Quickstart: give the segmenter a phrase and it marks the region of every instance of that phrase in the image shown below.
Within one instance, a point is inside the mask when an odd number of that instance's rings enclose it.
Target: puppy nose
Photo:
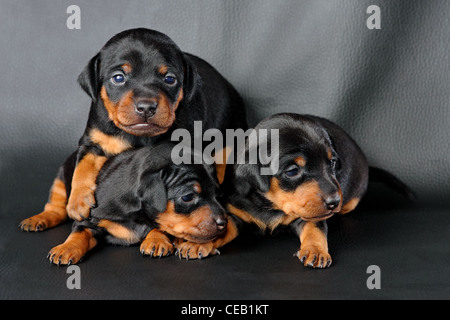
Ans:
[[[226,217],[219,217],[215,219],[217,226],[218,230],[223,230],[226,226],[228,221]]]
[[[331,195],[324,199],[324,201],[326,205],[328,210],[333,210],[339,206],[341,199],[339,194],[337,193],[332,195]]]
[[[135,105],[135,110],[137,114],[145,118],[146,117],[152,117],[156,112],[157,106],[157,102],[152,100],[140,100],[142,101],[138,101]]]

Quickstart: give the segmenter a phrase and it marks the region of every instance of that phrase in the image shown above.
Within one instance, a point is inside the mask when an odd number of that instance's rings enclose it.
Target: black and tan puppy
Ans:
[[[202,120],[202,129],[216,128],[223,131],[228,128],[246,128],[244,108],[241,98],[234,88],[210,65],[198,57],[182,52],[170,38],[159,32],[141,28],[121,32],[109,40],[97,55],[93,57],[78,78],[81,86],[91,98],[92,102],[86,129],[79,142],[71,187],[70,198],[66,197],[68,190],[60,179],[56,178],[51,189],[49,199],[42,213],[22,221],[20,227],[26,231],[40,231],[60,224],[68,217],[80,221],[88,217],[90,209],[95,205],[94,194],[97,174],[107,159],[124,151],[133,148],[153,145],[158,142],[170,140],[171,132],[179,127],[193,132],[194,120]]]
[[[229,172],[231,176],[226,178],[223,186],[227,197],[227,210],[231,214],[226,234],[211,244],[217,248],[234,239],[239,233],[239,226],[242,222],[255,225],[261,230],[271,232],[279,226],[290,226],[300,239],[301,246],[296,255],[305,266],[324,268],[330,266],[332,260],[328,251],[326,219],[337,213],[343,214],[354,210],[367,190],[369,178],[369,167],[365,156],[353,139],[334,123],[319,117],[286,113],[274,115],[260,122],[254,129],[259,138],[261,130],[268,130],[268,140],[258,139],[257,146],[247,143],[244,153],[248,163],[234,165],[234,170]],[[277,166],[272,162],[263,165],[259,157],[256,164],[248,164],[249,152],[261,149],[260,143],[278,143],[278,154],[272,154],[271,158],[277,160]],[[372,169],[380,180],[389,184],[409,197],[413,197],[407,186],[383,169]],[[260,170],[272,167],[272,174],[262,175]],[[277,130],[278,135],[270,136],[271,129]],[[273,137],[278,137],[276,142]]]
[[[126,151],[106,162],[99,174],[97,180],[98,187],[95,193],[97,206],[91,209],[90,217],[82,221],[75,221],[71,234],[64,243],[53,248],[48,255],[50,261],[56,264],[76,264],[91,249],[100,242],[127,245],[141,243],[140,250],[142,254],[154,257],[168,256],[178,250],[179,257],[200,258],[217,253],[213,247],[208,250],[198,244],[214,241],[224,232],[227,224],[227,218],[224,210],[216,199],[219,187],[213,166],[200,164],[183,165],[174,165],[170,159],[172,144],[164,143],[155,147],[145,147],[140,149]],[[60,178],[70,185],[70,168],[75,156],[66,162],[67,170]]]

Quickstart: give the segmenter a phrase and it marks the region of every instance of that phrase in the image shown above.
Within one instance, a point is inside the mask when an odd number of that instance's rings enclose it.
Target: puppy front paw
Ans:
[[[307,246],[302,248],[293,255],[297,256],[304,266],[315,268],[326,268],[330,266],[332,262],[331,257],[327,250],[324,249],[317,246]]]
[[[81,221],[89,217],[91,208],[95,207],[96,203],[94,193],[96,188],[83,187],[73,190],[71,195],[70,195],[67,207],[67,212],[69,217],[77,221]]]
[[[59,265],[69,265],[78,263],[82,259],[85,254],[85,250],[84,250],[76,245],[71,243],[64,243],[51,249],[47,256],[51,263]]]
[[[148,255],[153,258],[154,257],[159,257],[159,258],[171,255],[174,251],[174,246],[166,235],[156,230],[152,230],[148,235],[141,244],[140,248],[140,252],[144,255]]]
[[[39,214],[23,220],[19,225],[19,228],[24,231],[32,232],[36,232],[43,231],[46,229],[49,224],[47,219],[41,215]]]
[[[39,232],[58,225],[65,221],[67,218],[67,214],[65,210],[66,209],[62,209],[58,211],[52,211],[46,210],[36,215],[24,220],[19,224],[19,228],[24,231],[28,231]]]
[[[188,241],[182,242],[178,241],[176,245],[177,250],[175,254],[180,258],[185,258],[186,260],[193,259],[201,259],[206,257],[212,255],[220,254],[219,250],[215,246],[213,242],[203,243],[196,243]]]

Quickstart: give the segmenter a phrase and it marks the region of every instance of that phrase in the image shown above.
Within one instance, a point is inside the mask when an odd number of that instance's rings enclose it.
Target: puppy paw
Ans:
[[[51,263],[53,263],[59,266],[62,265],[69,265],[78,263],[83,257],[86,251],[74,244],[63,243],[63,244],[57,246],[51,249],[47,256]]]
[[[154,236],[148,237],[142,242],[140,248],[140,252],[144,255],[148,255],[153,258],[154,257],[159,257],[159,258],[171,255],[174,251],[174,247],[168,238],[164,235]]]
[[[19,228],[24,231],[32,231],[36,232],[43,231],[47,229],[58,225],[65,221],[67,217],[67,215],[64,209],[58,211],[60,212],[54,211],[48,211],[48,210],[41,212],[41,213],[24,220],[19,224]]]
[[[19,224],[19,228],[24,231],[33,232],[45,231],[43,230],[47,229],[47,227],[49,220],[44,217],[40,215],[35,215],[35,216],[25,219]]]
[[[94,195],[95,188],[83,187],[72,191],[68,202],[67,209],[68,216],[74,220],[81,221],[89,217],[90,213],[90,209],[94,207],[96,203]]]
[[[315,268],[326,268],[330,266],[332,262],[331,257],[327,250],[314,246],[308,246],[301,249],[294,254],[294,256],[297,256],[304,266]]]
[[[185,242],[178,242],[176,246],[177,250],[175,254],[180,258],[185,258],[186,260],[193,259],[201,259],[211,255],[221,254],[217,249],[212,242],[206,243],[196,243],[187,241]]]

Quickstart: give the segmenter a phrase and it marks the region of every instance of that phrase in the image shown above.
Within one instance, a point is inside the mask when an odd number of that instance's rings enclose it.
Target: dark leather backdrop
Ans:
[[[345,298],[356,299],[450,298],[450,220],[449,215],[450,173],[450,80],[449,59],[450,1],[360,1],[215,0],[171,1],[8,1],[0,2],[0,84],[0,299],[32,298],[257,299]],[[292,255],[299,247],[299,241],[290,233],[266,238],[244,237],[224,248],[221,256],[199,261],[180,261],[174,257],[158,260],[142,258],[137,248],[109,247],[98,249],[81,264],[82,290],[68,290],[66,268],[49,265],[45,258],[49,249],[65,239],[70,229],[70,224],[38,234],[23,233],[16,227],[22,219],[40,211],[45,203],[49,187],[60,164],[75,147],[85,125],[89,108],[89,98],[76,83],[77,76],[87,62],[111,36],[122,30],[141,26],[156,29],[169,35],[184,50],[201,56],[212,64],[231,81],[242,95],[248,107],[250,125],[273,113],[285,111],[314,114],[330,118],[347,130],[361,146],[372,164],[389,170],[409,184],[419,196],[419,203],[411,204],[383,186],[371,185],[367,199],[356,212],[329,220],[329,243],[334,263],[329,270],[307,270]],[[373,3],[381,7],[381,31],[366,28],[367,7]],[[72,3],[81,7],[81,30],[66,29],[67,8]],[[379,265],[382,277],[381,290],[369,290],[366,286],[368,265]]]

